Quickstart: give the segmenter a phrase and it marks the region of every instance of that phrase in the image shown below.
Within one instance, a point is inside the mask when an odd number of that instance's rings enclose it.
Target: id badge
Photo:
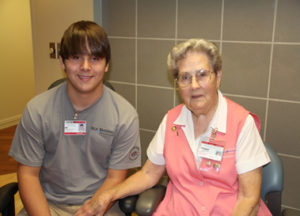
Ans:
[[[64,134],[67,135],[85,135],[86,133],[86,121],[82,120],[65,120],[64,125]]]
[[[209,144],[202,142],[200,147],[199,148],[198,153],[198,157],[204,158],[216,161],[221,161],[223,156],[224,147],[220,146],[216,146],[216,145]]]
[[[219,173],[221,168],[221,163],[223,156],[225,144],[226,143],[222,140],[211,139],[207,137],[203,140],[202,141],[198,148],[197,152],[197,156],[199,163],[199,169],[203,171],[210,172],[215,172]]]

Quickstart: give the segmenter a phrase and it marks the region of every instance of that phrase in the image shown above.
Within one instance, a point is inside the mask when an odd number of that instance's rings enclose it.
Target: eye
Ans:
[[[91,59],[93,61],[99,61],[100,58],[96,56],[92,56]]]
[[[208,70],[202,69],[196,73],[196,77],[201,78],[208,77],[210,72]]]
[[[80,57],[77,55],[72,55],[71,58],[73,60],[78,60]]]
[[[191,75],[189,73],[185,73],[181,75],[180,78],[181,81],[189,81],[191,79]]]

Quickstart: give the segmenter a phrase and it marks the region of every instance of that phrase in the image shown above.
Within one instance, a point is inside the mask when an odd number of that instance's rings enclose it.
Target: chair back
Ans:
[[[274,216],[278,215],[279,216],[281,215],[281,193],[283,189],[283,168],[282,163],[279,157],[269,144],[265,143],[265,146],[271,160],[271,162],[265,166],[263,168],[263,175],[261,193],[261,197],[263,200],[267,205],[269,209]]]

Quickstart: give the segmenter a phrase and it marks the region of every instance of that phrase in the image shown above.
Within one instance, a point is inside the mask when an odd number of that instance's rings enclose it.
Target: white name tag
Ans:
[[[198,157],[200,157],[217,161],[221,161],[222,159],[224,148],[224,147],[208,144],[206,144],[202,142],[200,147],[199,148],[197,153],[198,155]]]
[[[64,125],[64,134],[67,135],[85,135],[86,133],[86,121],[80,120],[65,120]]]

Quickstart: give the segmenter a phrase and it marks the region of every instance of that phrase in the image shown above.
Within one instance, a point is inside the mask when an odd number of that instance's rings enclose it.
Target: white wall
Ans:
[[[36,82],[35,88],[37,93],[45,91],[52,82],[64,76],[64,72],[61,71],[58,60],[56,59],[50,59],[49,54],[49,42],[60,42],[62,36],[65,29],[73,22],[81,20],[93,20],[93,1],[91,0],[31,0],[32,22],[33,35],[34,57],[35,78]]]

